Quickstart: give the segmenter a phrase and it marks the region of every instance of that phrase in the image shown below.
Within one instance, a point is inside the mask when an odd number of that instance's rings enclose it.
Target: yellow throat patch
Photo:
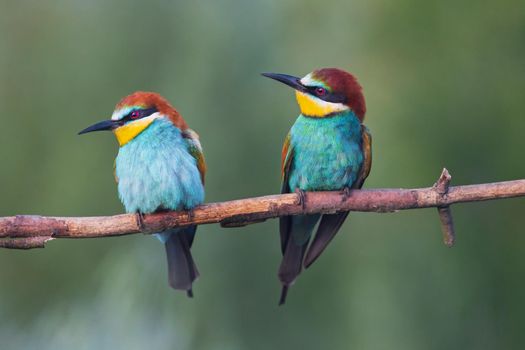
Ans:
[[[121,148],[123,146],[133,139],[151,124],[156,118],[152,118],[147,117],[145,118],[137,120],[124,125],[118,128],[113,130],[116,137]]]
[[[348,109],[349,108],[340,103],[333,103],[324,101],[313,97],[299,91],[296,91],[296,98],[300,108],[302,114],[309,117],[316,117],[320,118],[336,112],[340,112]]]

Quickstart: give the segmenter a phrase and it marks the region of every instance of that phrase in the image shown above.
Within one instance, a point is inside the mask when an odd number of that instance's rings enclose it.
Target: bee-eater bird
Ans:
[[[312,72],[301,78],[283,74],[263,73],[264,76],[274,79],[295,89],[296,97],[301,113],[285,139],[281,156],[282,193],[298,192],[304,206],[305,191],[325,191],[342,190],[348,197],[350,189],[361,188],[371,168],[371,136],[366,127],[362,124],[366,109],[362,88],[352,74],[336,68],[324,68]],[[302,270],[303,264],[306,269],[318,258],[340,228],[349,212],[342,212],[337,214],[285,216],[280,218],[280,232],[283,257],[278,274],[282,287],[280,305],[285,303],[288,290]],[[318,224],[316,233],[308,249],[309,242],[316,224]]]
[[[198,135],[190,129],[179,113],[160,94],[149,92],[135,92],[121,100],[116,106],[110,120],[102,121],[82,130],[79,134],[102,130],[112,130],[120,146],[115,163],[115,177],[117,181],[119,197],[128,213],[136,213],[140,223],[143,214],[147,214],[162,210],[191,210],[204,201],[204,179],[206,167]],[[192,284],[199,274],[190,251],[197,226],[170,229],[155,235],[164,243],[167,255],[169,284],[175,289],[186,291],[189,297],[193,297]]]

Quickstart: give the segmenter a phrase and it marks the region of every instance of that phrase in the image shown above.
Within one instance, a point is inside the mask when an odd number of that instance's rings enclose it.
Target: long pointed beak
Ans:
[[[105,120],[92,125],[81,131],[77,134],[79,135],[91,132],[105,130],[112,130],[118,127],[119,125],[118,121],[109,120]]]
[[[261,75],[276,80],[293,88],[297,90],[302,92],[306,92],[306,89],[304,85],[300,82],[300,78],[293,76],[285,74],[273,73],[261,73]]]

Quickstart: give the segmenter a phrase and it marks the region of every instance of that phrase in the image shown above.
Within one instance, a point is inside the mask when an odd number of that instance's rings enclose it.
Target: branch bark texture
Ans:
[[[191,212],[162,212],[141,216],[129,214],[95,217],[50,217],[27,215],[20,215],[0,218],[0,247],[24,249],[43,247],[46,241],[56,238],[91,238],[132,234],[141,232],[152,233],[175,227],[219,223],[225,227],[242,226],[263,221],[270,218],[291,215],[321,213],[325,214],[346,211],[376,212],[381,213],[401,210],[436,207],[440,216],[445,242],[449,247],[453,244],[455,235],[449,206],[456,203],[482,201],[525,196],[525,179],[501,182],[461,186],[449,186],[450,176],[445,169],[433,187],[414,189],[383,189],[353,190],[349,197],[339,192],[307,192],[302,206],[297,193],[274,195],[207,204],[197,207]]]

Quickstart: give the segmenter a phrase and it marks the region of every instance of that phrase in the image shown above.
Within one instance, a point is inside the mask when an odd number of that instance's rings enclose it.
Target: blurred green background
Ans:
[[[201,137],[208,163],[207,202],[278,193],[281,142],[299,112],[290,89],[259,76],[263,70],[303,75],[316,68],[334,66],[354,72],[363,85],[368,107],[366,122],[374,136],[374,163],[366,187],[421,187],[433,184],[444,165],[451,171],[455,185],[525,178],[524,146],[525,48],[525,3],[521,0],[495,1],[410,0],[392,1],[240,1],[4,1],[0,2],[0,215],[29,214],[81,216],[123,213],[111,171],[118,144],[109,132],[78,137],[75,132],[110,115],[117,100],[135,90],[155,90],[169,99]],[[223,229],[214,224],[200,227],[193,251],[201,272],[193,301],[167,287],[164,249],[155,239],[141,235],[93,240],[59,240],[48,243],[46,249],[26,251],[0,250],[0,336],[2,349],[499,349],[522,349],[525,344],[525,272],[523,198],[453,206],[459,242],[450,250],[443,245],[435,208],[391,214],[354,213],[323,257],[295,283],[285,307],[278,307],[279,285],[276,274],[280,258],[277,220],[238,229]]]

